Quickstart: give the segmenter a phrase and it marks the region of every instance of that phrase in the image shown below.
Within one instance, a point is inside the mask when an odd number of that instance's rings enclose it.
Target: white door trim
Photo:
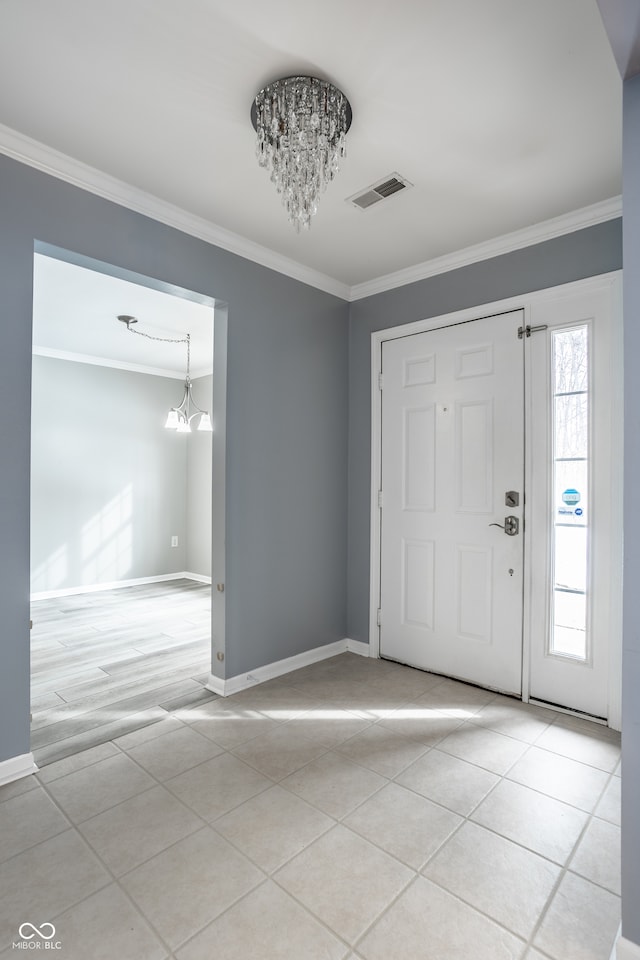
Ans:
[[[379,627],[377,622],[380,603],[381,527],[378,500],[381,472],[381,429],[382,395],[379,385],[383,341],[398,338],[517,309],[524,309],[524,324],[529,324],[532,309],[546,302],[607,289],[611,292],[613,316],[620,317],[622,310],[621,292],[622,272],[616,271],[595,277],[486,304],[481,304],[452,313],[378,331],[371,333],[371,452],[370,575],[369,642],[371,657],[380,657]],[[621,728],[621,693],[622,637],[620,612],[614,604],[616,622],[612,622],[609,679],[609,725],[617,730]],[[523,700],[527,701],[529,696],[530,633],[527,627],[530,612],[527,602],[528,592],[525,588],[525,600],[523,642]],[[615,371],[620,380],[622,370],[622,324],[616,322],[614,338]],[[622,517],[620,513],[613,532],[613,551],[618,561],[622,553]],[[622,399],[616,395],[613,399],[612,419],[622,425]],[[621,465],[623,452],[621,430],[614,436],[614,457]],[[531,576],[531,559],[525,537],[524,583]],[[526,463],[525,483],[531,483],[530,464]],[[530,397],[525,393],[525,416],[530,412]],[[614,583],[614,589],[621,602],[621,584]]]

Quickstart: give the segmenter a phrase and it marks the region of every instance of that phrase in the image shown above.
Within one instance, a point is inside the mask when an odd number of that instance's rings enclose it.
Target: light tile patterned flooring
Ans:
[[[20,923],[54,922],[63,960],[360,960],[608,960],[619,923],[620,778],[618,736],[608,730],[396,664],[344,654],[227,698],[177,709],[160,721],[44,767],[40,774],[0,788],[0,958],[10,957]]]

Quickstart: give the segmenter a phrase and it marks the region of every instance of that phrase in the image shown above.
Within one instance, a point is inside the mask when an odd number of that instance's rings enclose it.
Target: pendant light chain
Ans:
[[[170,338],[152,335],[136,329],[131,325],[138,322],[135,318],[129,317],[117,317],[125,323],[128,331],[137,335],[156,342],[177,343],[187,343],[187,375],[189,375],[190,363],[190,333],[182,338]]]
[[[117,319],[125,324],[128,331],[152,341],[168,343],[186,343],[187,351],[187,360],[185,384],[185,392],[181,404],[177,407],[171,409],[165,426],[171,429],[176,429],[180,432],[191,432],[190,422],[195,416],[200,416],[198,430],[211,432],[212,428],[209,413],[199,408],[193,399],[190,372],[191,348],[191,336],[188,332],[185,337],[175,338],[156,336],[133,328],[133,324],[138,322],[135,317],[120,314]]]

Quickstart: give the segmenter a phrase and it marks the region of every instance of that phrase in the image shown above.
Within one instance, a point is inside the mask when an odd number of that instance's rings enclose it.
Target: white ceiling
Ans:
[[[598,5],[621,76],[627,79],[640,74],[640,4],[635,0],[597,0]]]
[[[187,356],[185,344],[155,341],[128,331],[126,325],[117,320],[118,315],[130,315],[138,320],[135,329],[154,337],[181,339],[189,332],[191,339],[191,374],[194,378],[211,372],[213,364],[213,308],[73,264],[36,253],[34,260],[33,346],[35,353],[65,357],[87,362],[103,361],[107,365],[127,367],[154,374],[185,378]]]
[[[314,5],[292,0],[108,0],[1,0],[0,5],[0,123],[245,238],[351,286],[526,227],[618,195],[621,187],[621,82],[595,0],[408,0],[392,5],[381,0],[326,0]],[[296,235],[264,170],[257,166],[249,114],[252,97],[266,82],[299,71],[327,77],[342,88],[354,108],[347,155],[337,179],[329,186],[308,234]],[[416,186],[363,212],[345,203],[345,199],[395,170]]]

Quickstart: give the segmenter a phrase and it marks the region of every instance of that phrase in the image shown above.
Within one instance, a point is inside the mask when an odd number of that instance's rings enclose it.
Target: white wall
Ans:
[[[32,593],[172,573],[187,569],[187,436],[163,429],[167,411],[181,398],[182,384],[177,380],[56,359],[34,356],[32,392],[31,549]],[[179,548],[171,548],[171,535],[179,536]]]

